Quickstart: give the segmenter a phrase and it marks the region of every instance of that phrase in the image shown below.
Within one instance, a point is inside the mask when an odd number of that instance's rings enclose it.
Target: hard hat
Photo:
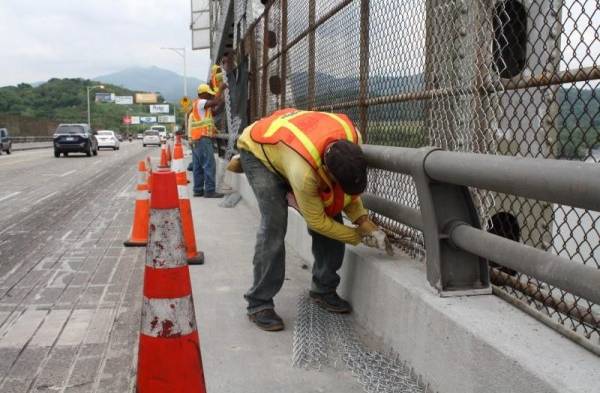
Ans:
[[[209,93],[207,94],[215,95],[215,93],[210,87],[208,84],[200,84],[197,90],[198,94]]]

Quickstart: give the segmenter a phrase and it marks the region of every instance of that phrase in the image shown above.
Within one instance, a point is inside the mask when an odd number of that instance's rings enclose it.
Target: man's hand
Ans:
[[[362,239],[362,243],[370,247],[377,248],[385,251],[389,256],[393,256],[394,252],[391,243],[385,233],[366,216],[364,216],[355,221],[358,226],[358,230]]]

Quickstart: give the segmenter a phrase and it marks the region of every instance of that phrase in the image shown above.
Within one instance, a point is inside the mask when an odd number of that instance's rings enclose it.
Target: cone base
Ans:
[[[199,251],[196,255],[191,257],[187,257],[187,261],[188,265],[203,265],[205,261],[204,257],[204,253],[201,251]]]
[[[138,241],[134,240],[126,240],[128,241],[124,241],[123,243],[125,247],[146,247],[147,245],[147,241],[143,241],[139,240]]]

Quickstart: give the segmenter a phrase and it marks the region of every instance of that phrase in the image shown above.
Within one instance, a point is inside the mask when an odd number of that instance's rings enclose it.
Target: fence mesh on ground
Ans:
[[[250,119],[254,120],[282,107],[344,112],[352,119],[370,144],[411,147],[432,145],[453,151],[600,162],[600,7],[596,0],[406,0],[316,0],[298,1],[276,0],[269,3],[256,23],[241,25],[244,51],[250,61]],[[472,193],[480,213],[481,225],[492,232],[600,269],[600,213],[509,195],[474,189]],[[494,284],[596,344],[600,343],[600,307],[526,275],[492,264],[492,277]],[[419,207],[415,186],[410,177],[378,170],[370,170],[368,191],[414,208]],[[397,239],[398,243],[412,256],[425,257],[422,233],[385,217],[375,216],[376,220]]]

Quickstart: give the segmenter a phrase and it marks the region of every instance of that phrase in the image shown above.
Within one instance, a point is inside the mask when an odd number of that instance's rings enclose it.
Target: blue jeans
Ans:
[[[278,293],[282,286],[285,278],[285,236],[287,228],[288,207],[286,197],[289,187],[287,183],[283,178],[267,169],[260,161],[249,152],[242,150],[240,156],[243,169],[257,199],[261,216],[261,220],[256,239],[255,252],[253,262],[253,285],[244,296],[248,303],[247,313],[251,314],[265,309],[274,308],[273,297]],[[318,293],[326,293],[335,292],[340,280],[337,270],[342,266],[345,250],[345,244],[309,230],[312,240],[312,250],[314,259],[311,290]],[[335,218],[338,222],[342,222],[342,217],[340,213]]]
[[[191,143],[193,143],[192,153],[193,175],[194,182],[193,189],[194,193],[198,193],[202,192],[207,193],[215,192],[216,166],[212,141],[209,137],[204,137]]]

